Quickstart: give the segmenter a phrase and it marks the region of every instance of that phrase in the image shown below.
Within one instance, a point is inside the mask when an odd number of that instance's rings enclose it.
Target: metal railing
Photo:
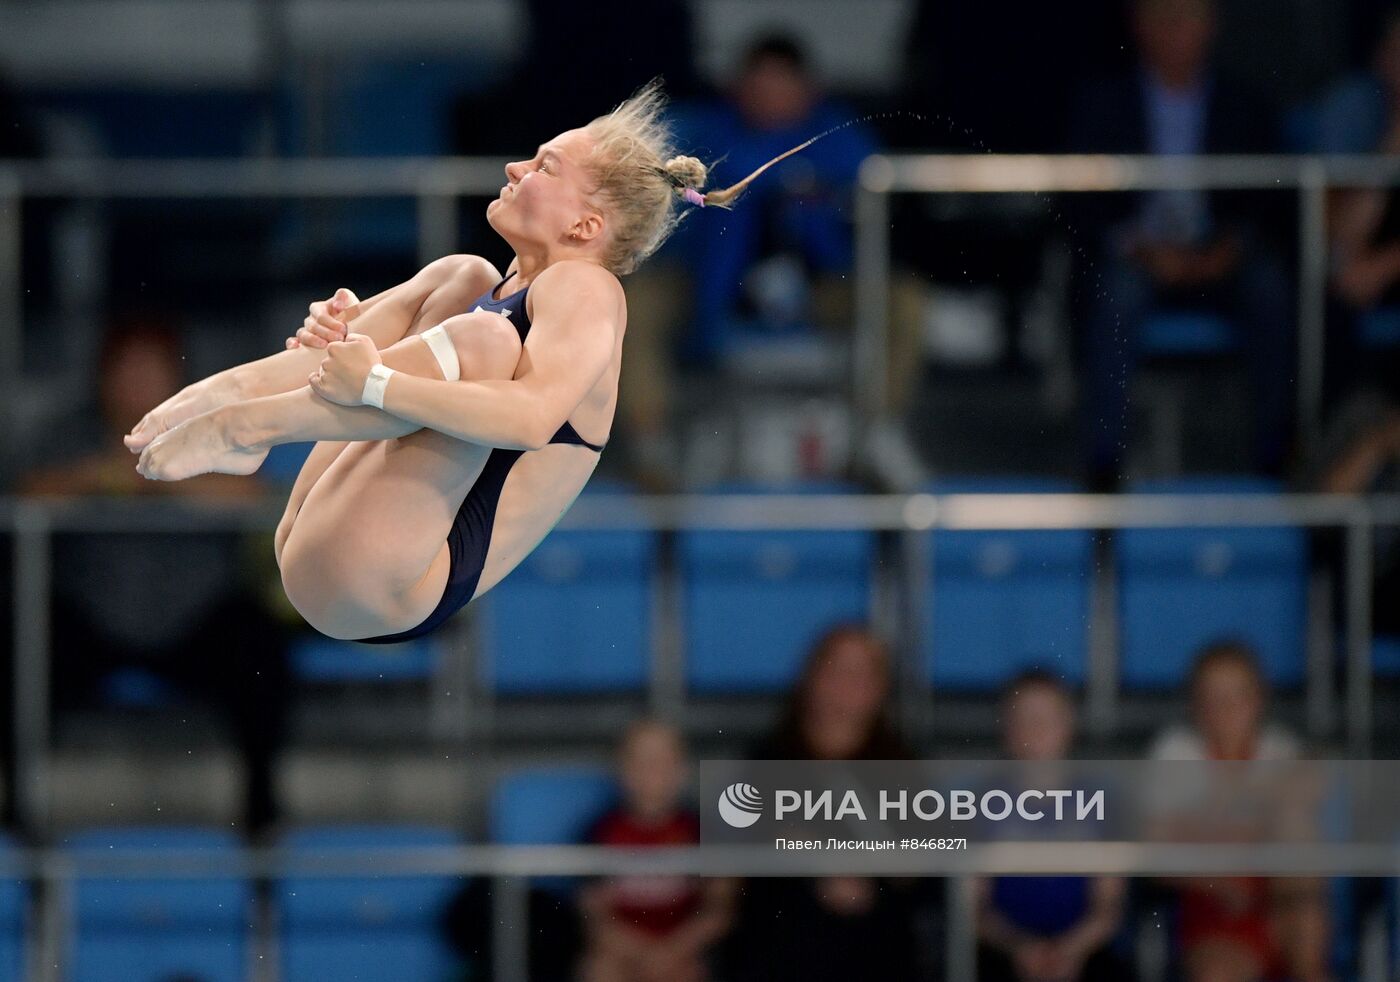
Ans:
[[[216,199],[258,198],[289,199],[349,199],[405,197],[415,200],[418,220],[418,258],[421,265],[459,250],[460,237],[458,206],[461,197],[495,195],[504,181],[504,158],[462,158],[191,160],[119,161],[103,160],[59,160],[35,163],[0,163],[0,380],[8,393],[22,363],[22,329],[24,322],[21,205],[25,199],[106,200],[152,198]]]
[[[1293,189],[1299,196],[1299,423],[1304,446],[1314,443],[1321,409],[1327,284],[1326,192],[1329,187],[1400,185],[1400,158],[1279,156],[1207,158],[928,156],[874,156],[863,164],[856,204],[856,342],[851,391],[867,421],[879,408],[885,371],[890,193],[1088,192],[1179,188]],[[1281,525],[1342,528],[1345,533],[1347,684],[1345,699],[1348,748],[1357,755],[1367,752],[1372,726],[1370,657],[1371,533],[1377,524],[1400,524],[1400,496],[1286,496],[1252,499],[1069,495],[915,495],[824,498],[674,496],[636,499],[624,510],[582,497],[561,527],[634,528],[639,513],[648,528],[801,528],[886,530],[908,536],[936,529],[999,529]],[[424,263],[457,250],[459,199],[497,192],[503,160],[463,159],[57,162],[0,165],[0,382],[9,393],[21,368],[24,315],[20,204],[29,198],[325,198],[412,197],[417,203],[419,260]],[[152,504],[94,510],[87,503],[0,500],[0,526],[13,534],[15,624],[14,734],[17,807],[33,828],[41,828],[47,797],[50,538],[54,532],[114,530],[267,530],[277,519],[271,507],[192,513]],[[613,850],[469,847],[433,870],[498,876],[498,928],[506,932],[496,947],[498,979],[523,978],[525,880],[531,874],[635,872],[640,868]],[[1018,854],[1000,846],[948,869],[950,874],[1009,871],[1144,872],[1163,854],[1096,845],[1087,860],[1056,845]],[[949,945],[950,978],[966,978],[972,944],[965,881],[952,879],[954,943]],[[1097,664],[1087,678],[1089,710],[1110,719],[1119,695],[1115,666]],[[682,663],[671,659],[652,677],[653,702],[670,705],[685,699]],[[727,869],[710,854],[686,850],[674,860],[648,855],[643,868],[718,873]],[[56,853],[33,853],[26,856],[30,875],[54,882],[71,879],[80,868]],[[280,861],[275,853],[254,852],[247,871],[273,876]],[[1356,872],[1357,857],[1336,854],[1311,872]],[[1309,674],[1308,687],[1330,699],[1330,663]],[[1192,866],[1196,872],[1241,872],[1237,849],[1217,867]],[[1278,856],[1258,868],[1280,871]]]
[[[1372,533],[1377,525],[1400,524],[1400,495],[1178,495],[997,494],[913,495],[769,495],[581,496],[561,521],[560,528],[642,528],[664,533],[688,529],[853,529],[897,533],[906,544],[904,556],[919,557],[922,534],[934,530],[1115,529],[1142,527],[1291,527],[1343,529],[1345,536],[1345,603],[1342,619],[1346,644],[1345,734],[1349,751],[1359,757],[1369,753],[1373,721],[1371,665]],[[269,530],[281,512],[271,504],[189,508],[166,502],[0,499],[0,529],[12,533],[14,576],[14,786],[17,812],[31,831],[46,828],[49,772],[49,651],[52,536],[56,533],[112,531],[148,532]],[[918,674],[913,651],[922,650],[926,593],[920,580],[927,557],[905,561],[896,572],[907,613],[887,628],[903,652],[901,697],[907,719],[919,720],[932,689]],[[1112,727],[1120,697],[1116,646],[1091,650],[1086,682],[1087,714],[1106,728]],[[683,650],[654,659],[648,703],[667,713],[685,708],[687,701]],[[1309,719],[1330,725],[1335,681],[1331,657],[1308,660],[1308,704],[1323,707]]]
[[[1344,843],[1212,845],[1122,842],[970,842],[966,850],[938,853],[936,867],[910,870],[908,857],[897,852],[786,852],[764,847],[685,846],[640,849],[583,845],[517,846],[475,845],[427,848],[318,851],[262,847],[205,854],[112,851],[98,856],[51,849],[24,850],[0,859],[0,879],[23,878],[43,887],[30,933],[28,976],[36,982],[58,982],[73,946],[73,890],[78,880],[221,878],[273,881],[286,877],[483,876],[491,878],[492,978],[499,982],[524,982],[529,976],[529,877],[669,875],[724,876],[822,876],[831,875],[932,876],[945,878],[947,935],[943,956],[947,979],[972,981],[976,973],[976,921],[970,877],[1020,874],[1126,876],[1353,876],[1400,875],[1400,847]],[[251,918],[254,952],[275,951],[276,917]],[[276,958],[249,958],[249,982],[279,982]]]
[[[1298,374],[1297,397],[1299,445],[1306,449],[1316,444],[1322,408],[1328,280],[1327,190],[1339,187],[1386,187],[1400,184],[1400,157],[1376,155],[1340,156],[1279,155],[1176,157],[1071,155],[875,155],[864,160],[859,175],[855,212],[856,226],[855,281],[857,319],[854,390],[858,406],[867,422],[878,413],[884,384],[888,312],[890,195],[898,193],[939,194],[1122,192],[1169,189],[1294,190],[1298,197]]]
[[[898,193],[939,194],[1123,192],[1159,189],[1292,189],[1298,196],[1298,423],[1301,446],[1311,446],[1316,438],[1322,399],[1328,266],[1326,191],[1334,187],[1379,187],[1400,184],[1400,157],[1280,155],[1181,157],[1065,155],[904,155],[873,155],[862,164],[855,204],[856,246],[855,258],[856,328],[851,384],[856,405],[867,421],[878,412],[884,388],[889,276],[889,196]],[[425,263],[459,249],[458,206],[461,198],[496,194],[503,179],[503,158],[464,158],[63,161],[0,164],[0,382],[10,383],[19,370],[24,319],[20,204],[24,199],[235,198],[341,198],[408,197],[417,201],[419,262]]]

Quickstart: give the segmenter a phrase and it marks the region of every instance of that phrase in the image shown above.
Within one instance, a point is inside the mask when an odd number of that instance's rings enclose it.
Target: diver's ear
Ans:
[[[601,215],[594,213],[589,213],[577,221],[571,230],[570,235],[571,240],[583,243],[590,241],[602,234],[604,223]]]

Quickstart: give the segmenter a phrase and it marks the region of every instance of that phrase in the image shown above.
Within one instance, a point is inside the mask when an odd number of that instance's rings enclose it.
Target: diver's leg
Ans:
[[[440,319],[465,311],[466,305],[492,287],[496,279],[494,267],[478,256],[462,255],[445,257],[426,266],[410,280],[360,303],[361,313],[352,323],[352,330],[371,337],[378,348],[386,349],[404,338],[423,322],[424,310],[432,309]],[[138,453],[156,437],[186,420],[233,403],[301,388],[324,357],[323,349],[303,346],[288,350],[220,372],[183,389],[147,414],[123,441],[133,453]]]
[[[358,638],[395,633],[413,627],[425,619],[442,597],[450,568],[446,539],[460,505],[481,473],[492,448],[465,442],[426,428],[394,438],[353,444],[339,454],[307,493],[299,516],[285,538],[280,558],[284,587],[291,602],[315,628],[333,637]],[[481,319],[472,319],[477,330],[455,332],[447,322],[465,379],[508,379],[514,376],[521,351],[520,341],[509,321],[500,320],[509,330],[480,330]]]
[[[444,260],[437,260],[449,270],[424,297],[421,304],[408,318],[405,332],[400,338],[417,335],[428,329],[464,312],[468,303],[480,296],[494,285],[494,280],[482,286],[481,271],[470,261],[479,258],[472,256],[454,256],[447,259],[464,261],[446,265]],[[349,443],[342,441],[319,441],[304,462],[290,493],[288,502],[274,538],[274,550],[279,564],[283,546],[306,496],[319,478]],[[391,347],[384,353],[395,362],[389,366],[415,374],[428,374],[408,368],[399,369],[398,355],[390,355]],[[355,322],[355,330],[359,333],[361,321],[371,315],[367,314]],[[404,359],[422,360],[413,354],[405,354]],[[437,372],[431,377],[441,377]]]

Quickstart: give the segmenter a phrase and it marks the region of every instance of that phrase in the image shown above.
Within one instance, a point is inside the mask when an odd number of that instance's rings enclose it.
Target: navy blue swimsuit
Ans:
[[[499,497],[511,468],[524,452],[518,449],[493,448],[478,478],[459,508],[447,537],[450,559],[448,580],[442,598],[425,620],[415,627],[396,634],[360,639],[364,643],[397,643],[430,633],[470,601],[476,590],[490,542]],[[469,306],[471,310],[486,310],[506,315],[515,326],[523,344],[531,325],[525,308],[528,286],[500,300],[492,300],[497,289],[509,279],[509,275]],[[585,446],[599,453],[605,448],[585,441],[566,420],[549,442]]]

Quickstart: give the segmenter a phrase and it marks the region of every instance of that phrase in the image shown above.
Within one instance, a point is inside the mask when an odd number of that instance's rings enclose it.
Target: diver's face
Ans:
[[[491,226],[509,241],[537,243],[542,245],[559,244],[571,241],[570,237],[590,215],[601,221],[598,209],[587,200],[592,183],[583,165],[592,149],[592,139],[583,129],[566,131],[542,145],[531,160],[507,163],[505,170],[507,181],[497,198],[488,205],[486,215]]]

